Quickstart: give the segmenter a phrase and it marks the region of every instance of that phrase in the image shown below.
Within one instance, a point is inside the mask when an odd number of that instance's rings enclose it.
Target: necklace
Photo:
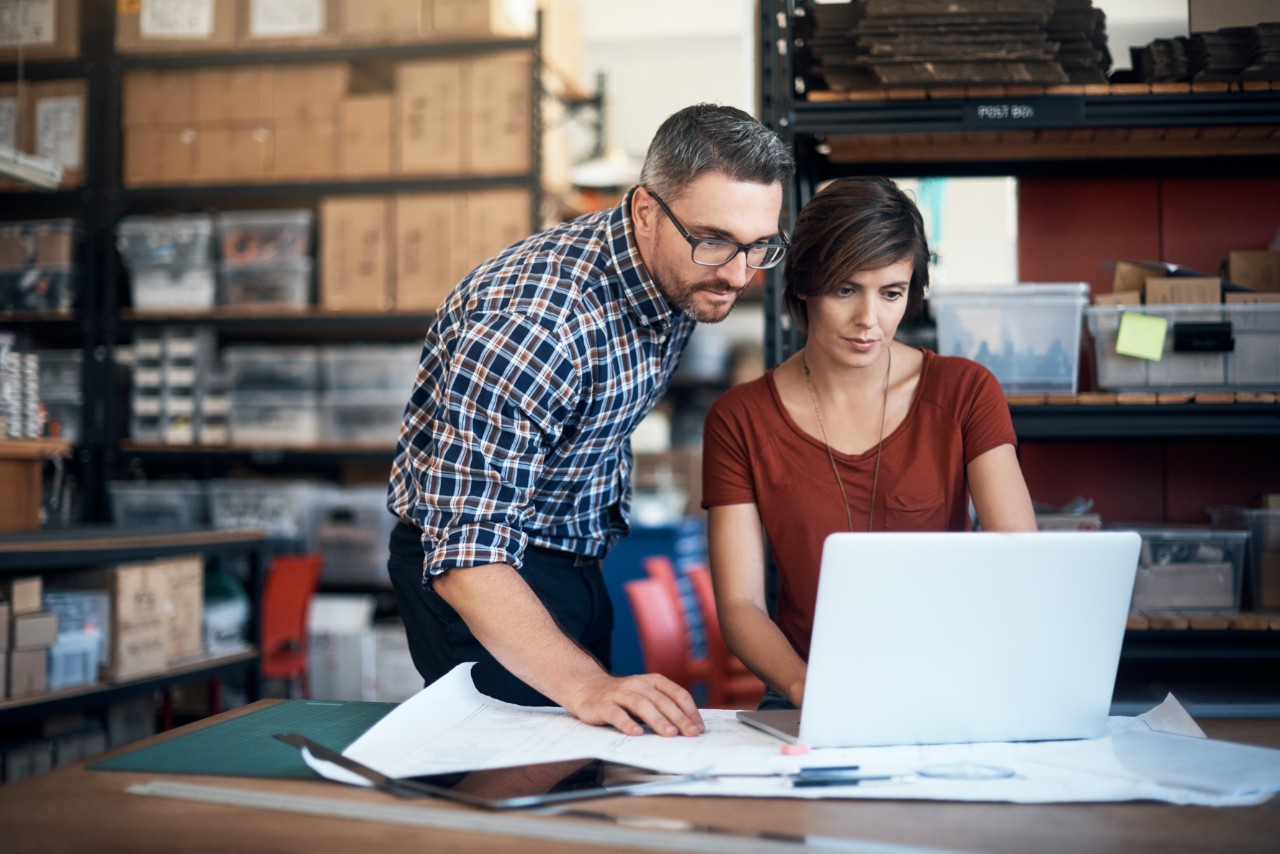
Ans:
[[[811,402],[833,473],[840,492],[846,513],[847,529],[853,532],[852,514],[843,483],[827,436],[810,370],[807,364],[806,349],[801,350],[802,368]],[[887,410],[887,401],[892,365],[892,348],[887,350],[888,360],[882,396],[882,409],[879,436],[877,443],[870,502],[870,507],[868,531],[874,531],[874,504],[877,491],[881,454]]]

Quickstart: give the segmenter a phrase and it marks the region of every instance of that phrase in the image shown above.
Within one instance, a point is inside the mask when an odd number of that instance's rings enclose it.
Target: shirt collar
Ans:
[[[644,325],[668,326],[676,313],[644,265],[635,242],[630,202],[637,188],[633,186],[609,217],[608,238],[612,252],[616,271],[620,279],[625,297],[632,310]]]

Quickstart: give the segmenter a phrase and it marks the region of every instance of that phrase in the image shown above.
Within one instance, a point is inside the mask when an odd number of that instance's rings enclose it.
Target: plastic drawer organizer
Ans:
[[[1092,306],[1085,309],[1085,318],[1094,343],[1097,387],[1104,390],[1121,391],[1171,390],[1198,391],[1280,388],[1280,303],[1251,304],[1107,306]],[[1150,360],[1116,353],[1116,348],[1122,317],[1127,313],[1163,318],[1168,324],[1160,360]]]
[[[1184,528],[1137,529],[1143,539],[1131,607],[1135,611],[1217,610],[1232,611],[1240,608],[1242,572],[1250,533],[1243,531]]]
[[[1088,285],[1084,283],[1028,284],[940,289],[930,292],[929,301],[937,326],[939,355],[968,357],[990,369],[1006,393],[1074,394],[1077,390],[1082,311],[1088,299]]]

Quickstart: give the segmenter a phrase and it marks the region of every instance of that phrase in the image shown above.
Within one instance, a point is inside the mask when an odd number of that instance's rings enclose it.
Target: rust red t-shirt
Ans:
[[[807,659],[816,598],[822,544],[829,533],[846,530],[846,512],[823,441],[800,430],[783,406],[771,373],[733,388],[718,399],[709,411],[704,428],[702,507],[756,503],[780,577],[776,621],[799,654]],[[925,349],[916,396],[903,423],[883,440],[875,512],[875,530],[908,531],[963,531],[969,528],[966,464],[993,448],[1017,442],[1008,407],[999,384],[987,369],[967,359],[940,356]],[[852,512],[854,531],[867,531],[868,507],[877,452],[874,447],[859,456],[834,453]]]

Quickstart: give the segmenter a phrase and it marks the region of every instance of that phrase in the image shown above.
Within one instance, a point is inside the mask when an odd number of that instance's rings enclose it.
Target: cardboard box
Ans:
[[[194,127],[186,126],[154,127],[135,127],[125,132],[123,178],[126,186],[175,185],[192,183],[196,178],[196,144],[199,133]]]
[[[49,159],[63,167],[63,177],[59,187],[76,187],[82,183],[85,169],[86,85],[85,80],[60,80],[27,84],[29,106],[25,114],[32,130],[31,152]]]
[[[1260,553],[1260,560],[1254,576],[1255,585],[1254,594],[1254,606],[1263,609],[1280,609],[1280,551],[1266,551]]]
[[[339,104],[348,91],[350,80],[350,68],[344,62],[296,65],[279,65],[274,68],[271,89],[272,108],[271,117],[277,122],[307,123],[330,122],[337,120]]]
[[[1145,303],[1150,305],[1169,304],[1220,304],[1222,300],[1221,280],[1215,277],[1205,278],[1181,277],[1148,277],[1145,282],[1144,291]]]
[[[182,53],[229,50],[235,47],[237,35],[237,7],[239,0],[214,0],[184,3],[171,0],[136,0],[116,3],[116,49],[122,53]]]
[[[423,18],[430,21],[429,36],[443,40],[488,37],[528,37],[534,32],[536,5],[534,0],[423,0],[422,9]]]
[[[469,173],[486,175],[526,173],[532,169],[532,140],[533,120],[532,111],[533,69],[532,58],[528,53],[520,52],[480,58],[469,63],[465,102],[468,108],[465,170]]]
[[[193,178],[194,182],[246,182],[261,181],[271,174],[274,161],[274,135],[269,128],[262,126],[242,126],[238,127],[203,127],[196,136]]]
[[[9,602],[10,616],[37,612],[42,610],[43,581],[41,576],[28,576],[24,577],[6,579],[0,583],[0,597]]]
[[[1262,250],[1256,251],[1234,250],[1228,253],[1228,278],[1231,282],[1257,291],[1272,292],[1280,292],[1280,252]]]
[[[18,0],[4,4],[8,7],[4,16],[0,21],[0,62],[13,62],[20,57],[24,60],[61,59],[78,57],[80,51],[79,0]]]
[[[170,663],[203,652],[203,611],[204,561],[201,555],[194,555],[168,559],[160,565],[167,574],[168,588],[164,606],[165,626],[165,660]]]
[[[573,0],[539,0],[542,24],[541,41],[541,56],[544,66],[551,72],[544,75],[544,88],[555,95],[588,93],[589,89],[584,83],[584,45],[578,3]]]
[[[470,268],[493,256],[506,247],[527,237],[533,233],[533,216],[531,195],[527,190],[509,189],[499,190],[475,191],[467,195],[467,225],[466,244]]]
[[[341,42],[339,0],[292,0],[285,2],[278,0],[242,0],[239,8],[240,24],[238,43],[248,49],[283,50],[334,45]]]
[[[194,119],[197,124],[220,126],[243,123],[268,123],[275,117],[274,102],[276,70],[269,66],[246,66],[244,67],[210,68],[199,69],[193,73]]]
[[[47,648],[15,650],[8,653],[8,698],[15,699],[40,694],[46,692],[47,684],[48,652]]]
[[[390,244],[391,237],[390,206],[388,197],[367,197],[327,198],[321,201],[321,254],[320,304],[326,309],[341,311],[378,311],[390,308],[392,298]]]
[[[465,115],[463,108],[464,86],[464,64],[449,60],[401,63],[396,69],[395,94],[395,171],[400,174],[433,175],[456,175],[462,172],[464,164]]]
[[[422,32],[422,20],[423,10],[420,4],[409,0],[339,0],[339,26],[342,34],[354,40],[399,41],[417,39]]]
[[[1276,21],[1280,15],[1273,0],[1233,0],[1225,3],[1220,0],[1188,0],[1189,33],[1213,32],[1225,27],[1245,27],[1254,26],[1260,23]]]
[[[463,194],[400,195],[394,202],[395,236],[395,308],[405,311],[434,311],[471,267],[466,245],[466,200]]]
[[[140,70],[128,72],[123,79],[123,123],[126,131],[137,127],[157,125],[186,125],[196,121],[196,72],[179,69],[167,70]]]
[[[345,178],[386,177],[392,173],[394,97],[390,94],[374,93],[348,96],[339,103],[336,173]]]
[[[318,594],[312,598],[309,614],[309,677],[312,697],[319,700],[363,700],[365,637],[370,631],[376,600],[373,596]]]
[[[102,669],[102,679],[118,681],[163,670],[166,665],[166,634],[165,603],[169,594],[168,572],[164,563],[154,561],[120,565],[103,570],[76,573],[68,579],[69,586],[108,590],[111,596],[111,623],[108,635],[110,642]]]
[[[52,645],[57,638],[58,626],[57,615],[49,610],[14,615],[11,619],[11,641],[10,648],[14,651],[46,648]]]
[[[1224,302],[1227,304],[1250,304],[1273,303],[1280,303],[1280,293],[1252,292],[1229,292],[1224,294]]]
[[[1102,294],[1097,294],[1093,296],[1092,300],[1095,305],[1140,305],[1142,302],[1142,292],[1139,290],[1128,290]]]
[[[274,158],[274,177],[283,180],[325,179],[336,175],[337,136],[335,123],[328,121],[309,123],[277,123],[274,130],[275,149],[283,155]]]
[[[1148,277],[1162,277],[1167,276],[1167,269],[1162,265],[1157,263],[1120,261],[1116,263],[1113,284],[1112,292],[1134,291],[1142,291]]]

